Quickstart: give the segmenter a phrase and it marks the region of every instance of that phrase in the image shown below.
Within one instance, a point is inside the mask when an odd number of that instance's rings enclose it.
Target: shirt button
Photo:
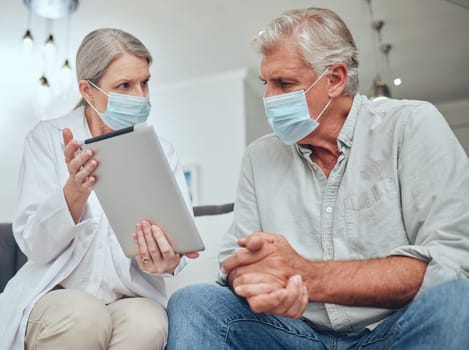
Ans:
[[[326,210],[327,213],[331,213],[333,211],[332,207],[327,207]]]

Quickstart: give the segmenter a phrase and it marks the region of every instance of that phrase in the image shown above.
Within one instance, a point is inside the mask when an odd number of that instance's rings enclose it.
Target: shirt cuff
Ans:
[[[417,297],[423,292],[441,283],[448,281],[460,279],[464,278],[461,269],[456,266],[454,262],[445,255],[440,252],[435,252],[437,249],[421,246],[405,246],[397,248],[391,251],[390,256],[404,256],[428,262],[427,268],[422,283],[418,292],[415,297]]]

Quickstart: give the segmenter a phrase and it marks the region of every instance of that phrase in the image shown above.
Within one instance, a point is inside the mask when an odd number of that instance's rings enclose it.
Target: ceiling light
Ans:
[[[390,43],[383,44],[382,41],[381,31],[384,26],[385,22],[382,20],[374,20],[372,7],[371,0],[367,0],[370,16],[371,26],[374,30],[374,34],[373,36],[374,40],[375,52],[376,74],[375,78],[372,83],[369,93],[369,97],[373,100],[391,97],[391,92],[389,87],[386,83],[383,77],[386,76],[388,77],[388,74],[384,74],[383,55],[386,60],[388,71],[389,69],[389,58],[388,56],[392,46]]]
[[[66,69],[71,70],[72,69],[69,63],[69,61],[67,58],[62,66],[63,69]]]
[[[374,79],[371,89],[370,94],[370,99],[375,100],[383,99],[392,97],[391,96],[391,94],[389,86],[382,80],[378,77]]]
[[[47,77],[43,74],[40,78],[39,81],[41,86],[46,87],[46,88],[50,87]]]
[[[44,19],[46,26],[45,32],[47,36],[41,49],[44,59],[42,63],[42,71],[48,74],[51,80],[47,79],[44,74],[39,78],[40,88],[49,88],[50,85],[54,86],[56,78],[60,68],[58,64],[56,42],[53,33],[52,26],[60,22],[54,20],[68,16],[66,34],[66,49],[64,62],[62,71],[71,71],[71,67],[68,58],[70,31],[70,16],[78,9],[78,0],[21,0],[28,9],[28,20],[27,29],[23,37],[23,43],[24,51],[32,53],[32,41],[33,39],[31,27],[31,13]]]
[[[52,34],[49,34],[49,35],[45,42],[44,50],[45,56],[45,60],[46,64],[48,67],[56,63],[56,48],[54,38]]]
[[[23,0],[24,4],[36,14],[41,17],[52,19],[58,19],[75,12],[78,6],[78,0]]]
[[[23,36],[23,50],[26,54],[30,55],[32,53],[33,39],[32,35],[29,29],[28,28]]]

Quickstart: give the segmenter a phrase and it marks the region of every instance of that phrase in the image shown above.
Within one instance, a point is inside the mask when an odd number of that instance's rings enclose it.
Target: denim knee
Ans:
[[[181,309],[185,310],[189,309],[196,308],[202,305],[206,306],[208,302],[214,298],[217,293],[218,289],[223,288],[217,285],[203,284],[197,284],[193,285],[187,286],[178,290],[172,294],[169,300],[168,305],[168,311],[175,309]]]
[[[209,317],[211,317],[207,314],[213,312],[218,300],[220,299],[219,295],[221,295],[225,292],[231,293],[228,289],[214,284],[199,284],[195,285],[191,285],[178,290],[170,296],[167,309],[169,321],[174,324],[175,321],[180,322],[186,322],[192,319],[198,319],[198,320]]]
[[[457,280],[440,284],[424,292],[411,303],[402,314],[396,324],[396,348],[411,349],[466,349],[469,342],[469,333],[467,329],[469,322],[469,281],[465,280]]]
[[[443,318],[448,318],[448,315],[458,315],[467,321],[469,317],[469,280],[453,280],[455,281],[446,282],[436,286],[422,294],[421,299],[425,302],[425,306],[432,309],[433,316],[438,316],[440,313]],[[418,302],[420,298],[415,300]]]

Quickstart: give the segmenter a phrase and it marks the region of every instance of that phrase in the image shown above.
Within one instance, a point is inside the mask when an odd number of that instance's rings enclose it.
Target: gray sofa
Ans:
[[[0,292],[2,292],[9,279],[14,275],[19,268],[26,262],[26,257],[21,251],[17,245],[13,235],[11,223],[0,223]]]
[[[1,293],[9,280],[27,260],[26,256],[21,251],[16,243],[13,235],[11,223],[0,223],[0,293]],[[233,211],[234,203],[227,203],[229,204],[217,205],[211,205],[197,206],[193,207],[194,216],[215,215],[224,214]]]

